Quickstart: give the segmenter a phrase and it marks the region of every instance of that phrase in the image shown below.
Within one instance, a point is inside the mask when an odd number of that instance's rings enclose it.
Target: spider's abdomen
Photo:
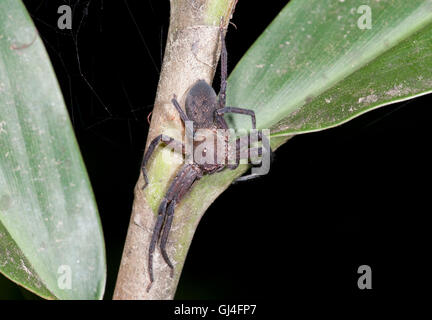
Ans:
[[[215,111],[218,107],[216,94],[213,88],[207,83],[203,80],[198,80],[191,88],[188,93],[186,97],[185,107],[187,116],[190,120],[194,122],[194,128],[208,128],[214,123]]]

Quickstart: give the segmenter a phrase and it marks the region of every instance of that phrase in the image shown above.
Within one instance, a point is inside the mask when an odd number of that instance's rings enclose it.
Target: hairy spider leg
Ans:
[[[225,107],[226,101],[227,76],[228,75],[227,66],[227,51],[226,47],[224,30],[223,25],[223,20],[221,20],[220,30],[221,50],[221,82],[219,94],[219,109]],[[228,126],[223,116],[218,116],[216,113],[216,120],[220,127],[224,129],[228,129]]]
[[[257,152],[259,157],[268,152],[270,152],[270,158],[272,158],[273,151],[271,150],[270,143],[268,139],[265,135],[263,136],[261,131],[258,131],[258,137],[259,141],[262,141],[262,147],[258,147],[250,148],[251,141],[250,140],[251,138],[249,133],[248,138],[249,139],[239,138],[236,139],[236,162],[233,164],[227,164],[226,167],[232,170],[236,169],[239,165],[241,159],[246,159],[241,157],[241,152],[247,147],[248,154],[247,159],[250,161],[252,152]],[[249,174],[235,179],[234,183],[237,182],[249,180],[259,177],[261,175],[253,174]]]
[[[141,166],[145,183],[145,184],[141,189],[145,189],[149,183],[146,168],[145,168],[147,163],[155,149],[157,145],[161,142],[168,144],[172,144],[175,150],[182,150],[182,154],[185,155],[185,148],[184,144],[166,135],[162,134],[152,140],[144,156]],[[176,99],[176,95],[174,93],[172,101],[173,104],[177,110],[183,122],[189,121],[189,119],[180,106]]]
[[[152,266],[153,255],[157,241],[158,241],[160,233],[164,219],[167,205],[168,201],[164,198],[161,202],[158,210],[158,214],[156,222],[152,236],[149,248],[149,266],[148,264],[149,271],[150,283],[147,288],[147,292],[149,291],[154,280]]]
[[[250,158],[250,154],[252,150],[258,150],[258,156],[261,156],[263,148],[262,147],[256,148],[248,148],[251,144],[251,137],[249,133],[246,140],[244,137],[236,139],[236,162],[233,164],[227,164],[227,166],[226,167],[232,170],[236,169],[239,165],[241,159],[241,151],[243,151],[247,146],[248,150],[248,155],[247,159],[249,160]],[[262,141],[263,137],[261,131],[257,131],[259,141]],[[264,153],[266,151],[265,147],[264,149]],[[265,137],[264,135],[264,139],[268,139]]]
[[[270,162],[272,157],[273,152],[271,149],[269,140],[265,135],[263,136],[260,131],[259,134],[259,138],[261,135],[262,147],[258,148],[258,152],[259,156],[263,155],[263,153],[271,152],[270,153]],[[253,174],[251,174],[247,175],[239,177],[240,178],[235,179],[234,183],[253,179],[259,177],[260,175],[251,173]],[[253,149],[249,149],[248,151],[248,155],[250,155],[250,151]],[[236,151],[240,152],[239,149]],[[249,137],[250,139],[250,134]]]
[[[147,292],[149,291],[154,280],[153,271],[153,255],[156,244],[159,239],[160,234],[162,229],[162,235],[160,241],[160,245],[161,253],[165,261],[171,270],[171,277],[173,274],[173,266],[166,252],[166,244],[171,227],[174,214],[175,204],[181,200],[190,188],[194,181],[201,177],[201,171],[195,165],[184,165],[177,174],[169,188],[159,207],[158,215],[152,236],[149,249],[148,272],[149,270],[150,283],[147,288]],[[166,220],[164,224],[162,223]]]
[[[227,76],[227,52],[225,40],[224,30],[222,25],[222,23],[220,27],[221,49],[221,82],[219,96],[219,102],[220,108],[225,108],[226,98]]]
[[[162,142],[166,144],[169,144],[174,147],[174,150],[181,150],[181,151],[184,156],[185,152],[185,148],[184,144],[178,141],[173,138],[163,134],[160,134],[160,135],[153,139],[148,148],[143,158],[143,160],[141,166],[142,171],[145,182],[145,184],[142,188],[143,191],[146,188],[149,183],[147,173],[146,167],[147,163],[155,149],[160,142]]]
[[[251,117],[252,123],[252,128],[256,130],[256,119],[255,112],[252,110],[242,108],[234,107],[226,107],[226,98],[227,76],[227,51],[226,47],[224,30],[222,24],[223,21],[221,21],[220,29],[221,51],[221,83],[219,95],[219,109],[215,110],[217,120],[225,130],[229,128],[223,116],[226,113],[234,113],[248,115]],[[233,169],[237,168],[239,164],[240,158],[236,156],[236,164],[232,165],[227,165],[228,168]],[[238,181],[246,180],[255,178],[257,176],[249,175],[235,180]],[[240,137],[236,142],[236,153],[239,154],[239,150],[246,146],[239,146],[240,142]],[[258,135],[259,141],[262,141],[262,134],[259,130]],[[267,142],[268,148],[272,154],[272,152],[268,140]],[[248,137],[248,147],[250,143],[250,134]],[[217,172],[221,171],[224,168],[221,168],[216,171]],[[262,152],[262,148],[258,149]]]
[[[256,147],[252,148],[249,148],[247,151],[247,159],[249,160],[253,159],[251,157],[253,153],[257,153],[258,156],[262,156],[263,152],[263,148],[261,147]],[[239,160],[245,158],[241,158],[240,150],[237,150],[236,155]]]
[[[165,261],[169,265],[171,269],[173,268],[172,264],[169,259],[165,249],[169,233],[171,228],[175,204],[181,201],[192,185],[195,181],[201,178],[202,174],[201,170],[197,166],[188,164],[184,165],[174,179],[167,192],[165,198],[170,202],[169,209],[172,208],[167,213],[166,221],[163,227],[163,232],[161,237],[160,248]]]
[[[231,169],[232,170],[236,169],[239,166],[241,158],[241,152],[244,148],[248,147],[249,149],[250,142],[250,138],[251,140],[250,134],[246,137],[248,138],[247,140],[243,138],[237,138],[236,141],[236,160],[234,164],[227,164],[227,168]],[[248,150],[248,161],[250,152]],[[259,134],[261,133],[260,131]]]
[[[166,249],[166,245],[168,238],[168,237],[172,224],[176,202],[175,200],[172,200],[169,205],[167,209],[167,212],[166,219],[160,241],[160,245],[161,253],[165,261],[170,268],[170,277],[173,277],[173,268],[174,268],[167,254]]]
[[[242,108],[234,107],[224,107],[219,109],[218,109],[215,111],[218,116],[222,116],[226,113],[233,113],[247,115],[251,117],[252,123],[252,129],[256,129],[256,119],[255,112],[252,110]]]
[[[215,112],[217,116],[223,119],[223,115],[226,113],[233,113],[247,115],[251,117],[252,125],[252,129],[256,130],[256,119],[255,112],[252,110],[235,107],[223,107],[225,108],[217,109]],[[247,144],[244,143],[245,139],[240,139],[239,137],[236,141],[236,151],[237,153],[239,149],[243,149],[245,147],[249,147],[250,143],[250,133],[247,140]],[[236,169],[238,167],[240,159],[238,157],[235,164],[231,164],[227,165],[228,168],[232,170]],[[262,132],[258,130],[258,137],[259,141],[262,141]],[[240,179],[239,177],[236,181]],[[246,179],[241,179],[244,180],[248,180]],[[242,143],[241,147],[240,143]]]
[[[188,117],[181,107],[177,100],[177,98],[175,94],[174,93],[173,98],[171,101],[177,110],[183,122],[186,123],[186,121],[189,121],[189,119]]]
[[[175,107],[178,112],[180,116],[180,117],[185,125],[185,129],[187,130],[187,134],[189,137],[193,137],[193,132],[188,131],[191,129],[189,126],[186,126],[186,121],[191,121],[181,107],[176,98],[177,98],[175,94],[174,93],[173,98],[171,101]]]

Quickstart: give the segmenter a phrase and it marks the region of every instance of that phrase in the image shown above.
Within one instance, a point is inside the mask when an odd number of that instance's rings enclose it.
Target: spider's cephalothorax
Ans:
[[[252,128],[256,130],[256,121],[254,111],[246,109],[225,106],[227,69],[227,53],[225,45],[224,31],[221,27],[220,32],[222,49],[221,54],[221,84],[219,99],[212,87],[203,80],[198,80],[187,93],[184,112],[174,95],[172,102],[184,123],[190,120],[193,124],[193,148],[200,148],[205,157],[209,155],[216,159],[216,149],[209,144],[204,146],[207,140],[205,135],[214,135],[215,140],[221,139],[218,129],[229,129],[223,115],[227,113],[236,113],[250,116],[252,121]],[[153,273],[153,254],[158,241],[163,259],[171,269],[171,277],[173,273],[173,266],[166,252],[166,245],[174,214],[175,207],[190,189],[193,183],[205,174],[211,174],[227,168],[233,169],[237,168],[240,162],[240,151],[245,148],[249,148],[249,139],[239,139],[235,143],[235,164],[228,164],[228,158],[229,152],[224,152],[225,161],[219,162],[200,162],[194,157],[192,163],[185,163],[178,172],[169,187],[159,206],[158,214],[149,247],[148,266],[150,281],[147,291],[149,291],[154,280]],[[152,140],[144,156],[142,164],[142,171],[145,182],[144,189],[148,184],[146,165],[155,149],[159,143],[170,144],[176,150],[181,150],[185,155],[185,148],[184,144],[168,136],[161,134]],[[228,139],[225,135],[222,139],[225,144],[225,151],[228,151]],[[265,148],[260,147],[256,150],[259,156],[266,152]],[[263,140],[264,136],[259,132],[258,137]],[[202,129],[206,129],[206,134],[202,134]],[[249,177],[242,177],[241,180],[247,180]],[[249,149],[246,155],[250,156]],[[269,146],[268,142],[264,146]]]

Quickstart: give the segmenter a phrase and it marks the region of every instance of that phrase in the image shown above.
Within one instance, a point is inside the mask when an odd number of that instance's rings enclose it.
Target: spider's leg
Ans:
[[[161,237],[160,245],[160,249],[163,257],[166,263],[170,268],[171,269],[170,274],[171,277],[173,277],[173,271],[174,267],[169,258],[166,251],[166,244],[171,227],[174,214],[175,204],[176,206],[176,201],[174,200],[172,201],[171,201],[167,209],[167,212],[166,221],[164,225]]]
[[[252,154],[259,157],[268,152],[270,152],[270,162],[272,157],[272,152],[269,141],[267,136],[263,135],[261,131],[258,131],[258,141],[262,141],[262,147],[256,147],[252,148],[250,147],[251,141],[251,134],[247,135],[247,139],[244,137],[236,139],[236,160],[234,164],[228,164],[227,167],[232,170],[236,169],[239,165],[241,159],[245,159],[250,160]],[[238,178],[233,182],[243,181],[253,179],[261,175],[259,174],[250,174]],[[244,156],[247,151],[247,157]],[[245,150],[246,146],[248,149]],[[260,164],[262,165],[262,160]]]
[[[261,147],[256,147],[252,148],[249,148],[247,151],[247,160],[251,160],[252,158],[252,156],[256,156],[261,157],[263,152],[263,148]],[[243,159],[245,158],[241,158],[240,152],[238,152],[238,155],[239,159]]]
[[[174,95],[172,100],[171,101],[177,110],[183,122],[186,123],[186,121],[189,121],[189,119],[188,117],[183,110],[180,105],[176,98],[176,95]]]
[[[176,95],[174,95],[172,100],[171,101],[175,107],[179,114],[182,120],[185,125],[186,130],[189,137],[193,137],[193,129],[185,124],[187,123],[185,122],[190,121],[190,120],[186,114],[183,110],[180,105],[176,99]]]
[[[254,174],[250,174],[248,175],[242,176],[238,178],[233,181],[233,184],[237,184],[235,183],[245,181],[249,180],[252,180],[257,178],[261,176],[261,175]]]
[[[173,274],[173,266],[166,253],[165,248],[169,232],[170,231],[176,202],[180,201],[189,189],[194,181],[201,176],[201,173],[190,165],[184,165],[177,174],[170,186],[158,209],[158,214],[156,222],[150,243],[148,261],[148,270],[150,279],[150,283],[147,288],[147,292],[149,291],[154,280],[153,273],[153,254],[157,243],[160,237],[161,252],[164,259],[171,269],[171,274]]]
[[[190,165],[185,165],[179,172],[170,187],[166,195],[167,199],[171,200],[167,210],[166,220],[163,229],[160,241],[160,247],[161,253],[164,259],[167,264],[171,269],[171,278],[173,275],[174,267],[170,260],[166,251],[166,245],[171,228],[174,215],[174,211],[176,203],[180,201],[190,188],[195,180],[199,179],[199,173]]]
[[[142,171],[145,182],[145,185],[141,189],[145,189],[149,183],[147,173],[146,167],[147,163],[155,149],[160,142],[162,142],[166,144],[171,144],[174,148],[174,150],[179,151],[180,149],[183,155],[185,153],[185,149],[184,145],[180,142],[170,137],[163,134],[161,134],[152,140],[143,158],[141,166]]]
[[[237,182],[249,180],[257,178],[261,176],[262,175],[256,174],[251,174],[243,176],[242,176],[236,179],[235,179],[233,183],[237,183]],[[262,156],[262,147],[258,147],[260,148],[254,148],[248,149],[248,161],[250,158],[250,153],[253,152],[257,153],[259,155],[257,156]],[[235,168],[240,164],[238,163],[237,163]]]
[[[153,271],[153,255],[157,241],[158,241],[163,222],[166,214],[167,202],[168,202],[166,198],[163,198],[158,210],[158,214],[155,226],[153,232],[149,247],[148,266],[148,270],[150,279],[150,283],[147,288],[147,292],[149,292],[154,280]]]
[[[250,146],[251,142],[251,136],[249,133],[247,136],[238,138],[236,140],[236,150],[235,148],[236,154],[236,159],[234,164],[228,164],[227,167],[232,170],[236,169],[239,165],[241,156],[241,153],[245,148]],[[258,137],[258,141],[262,141],[262,133],[263,132],[259,131],[257,133]],[[249,150],[248,153],[250,155]],[[244,138],[248,137],[247,138],[247,139]]]
[[[222,107],[224,108],[217,109],[215,112],[216,114],[220,116],[226,113],[234,113],[247,115],[251,116],[252,124],[252,128],[255,129],[256,129],[256,121],[255,112],[252,110],[242,108],[232,107]]]
[[[226,98],[227,76],[227,52],[225,40],[225,35],[223,25],[223,20],[221,20],[220,29],[221,52],[221,81],[219,95],[219,109],[224,108],[226,103]],[[227,125],[225,120],[222,115],[215,114],[219,123],[222,129],[228,129],[228,125]]]
[[[262,152],[263,148],[261,147],[257,147],[253,148],[247,149],[247,157],[241,157],[241,150],[237,150],[236,153],[236,162],[233,164],[228,164],[227,167],[232,170],[236,169],[239,166],[241,158],[242,159],[247,159],[248,161],[251,160],[251,155],[262,156]]]
[[[219,96],[219,102],[220,108],[225,108],[226,98],[227,76],[227,52],[225,40],[224,30],[222,25],[222,23],[220,27],[221,49],[221,82]]]
[[[258,136],[261,138],[262,142],[262,147],[256,148],[250,148],[248,150],[248,159],[250,159],[251,150],[252,151],[256,150],[257,149],[258,156],[263,156],[266,154],[270,153],[269,156],[270,157],[265,160],[269,162],[263,162],[263,158],[261,158],[260,165],[265,171],[266,172],[260,174],[254,173],[239,177],[233,183],[237,182],[244,181],[256,178],[268,172],[273,152],[271,149],[269,140],[266,135],[262,135],[262,134]],[[242,156],[238,155],[237,155],[237,159],[238,159]],[[238,149],[237,152],[240,152],[240,149]],[[247,140],[250,140],[250,136],[249,134],[249,139]]]

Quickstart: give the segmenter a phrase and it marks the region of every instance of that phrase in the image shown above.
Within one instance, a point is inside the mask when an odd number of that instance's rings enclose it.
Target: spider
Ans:
[[[213,88],[203,80],[198,80],[187,93],[185,104],[186,114],[182,109],[174,94],[171,101],[185,125],[187,134],[192,135],[194,148],[201,147],[204,153],[211,151],[215,157],[216,149],[208,144],[203,146],[206,142],[206,137],[198,134],[199,129],[207,129],[210,135],[223,140],[225,144],[225,157],[223,163],[217,163],[199,162],[194,158],[191,163],[185,163],[176,174],[159,206],[157,218],[149,246],[148,261],[148,269],[150,280],[147,290],[148,293],[154,281],[153,270],[153,256],[157,242],[160,241],[160,249],[163,259],[169,267],[171,278],[173,274],[173,265],[168,256],[166,250],[167,239],[172,225],[175,207],[192,187],[193,183],[198,180],[204,175],[209,175],[221,171],[226,168],[233,170],[238,167],[241,159],[240,150],[248,147],[251,140],[250,132],[246,139],[237,138],[235,142],[235,162],[227,165],[228,155],[228,140],[226,136],[220,137],[220,129],[227,130],[228,126],[223,116],[226,113],[235,113],[250,116],[252,121],[252,128],[256,131],[256,118],[253,110],[226,106],[227,66],[227,52],[225,42],[224,30],[221,25],[220,29],[221,51],[221,81],[219,101]],[[141,167],[145,183],[142,189],[146,188],[149,183],[146,168],[147,163],[159,143],[172,146],[176,150],[180,150],[185,156],[185,145],[169,136],[162,134],[152,140],[144,156]],[[263,143],[263,147],[253,148],[248,148],[246,153],[249,160],[251,152],[255,152],[259,156],[263,156],[263,152],[270,149],[269,142],[260,130],[256,136]],[[243,181],[256,177],[252,174],[237,179],[236,181]],[[193,131],[186,125],[187,121],[191,121],[193,125]]]

